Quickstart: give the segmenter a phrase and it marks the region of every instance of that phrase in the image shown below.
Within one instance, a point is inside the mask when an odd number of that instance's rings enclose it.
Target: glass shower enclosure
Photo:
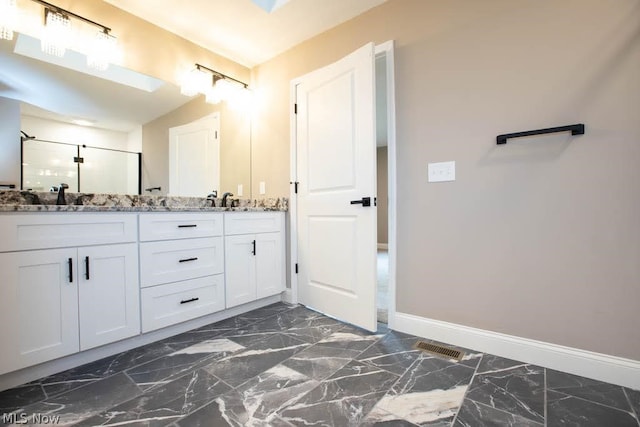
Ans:
[[[25,190],[40,191],[48,191],[62,183],[69,184],[69,191],[88,193],[141,194],[141,186],[142,154],[133,152],[40,140],[22,138],[22,149],[21,188]]]

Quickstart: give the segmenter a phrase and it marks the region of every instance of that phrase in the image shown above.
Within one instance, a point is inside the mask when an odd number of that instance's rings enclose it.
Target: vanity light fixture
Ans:
[[[43,29],[41,40],[41,45],[42,51],[48,54],[60,57],[64,56],[67,47],[70,43],[72,36],[71,22],[69,16],[61,12],[48,8],[44,8],[45,18],[45,25]]]
[[[117,57],[117,38],[110,34],[111,29],[101,24],[59,7],[42,0],[30,0],[44,6],[44,15],[45,25],[42,32],[41,40],[41,44],[43,52],[62,57],[73,41],[73,34],[71,22],[71,18],[78,20],[98,28],[99,29],[94,38],[93,42],[89,44],[89,51],[86,53],[88,66],[100,70],[105,70],[109,64],[115,61]],[[2,2],[13,1],[15,5],[15,0],[0,0]]]
[[[0,0],[0,39],[12,40],[14,34],[15,26],[18,16],[17,11],[16,0]]]
[[[222,101],[232,101],[237,98],[242,98],[244,93],[249,93],[248,84],[219,72],[200,64],[196,63],[194,68],[184,76],[181,86],[181,93],[187,96],[193,96],[199,93],[205,95],[205,100],[207,103],[216,104]]]

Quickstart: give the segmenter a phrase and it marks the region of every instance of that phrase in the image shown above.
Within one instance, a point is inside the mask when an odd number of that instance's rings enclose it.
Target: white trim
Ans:
[[[290,82],[290,158],[290,197],[289,201],[290,235],[290,286],[286,295],[290,298],[290,302],[294,304],[298,304],[298,277],[295,269],[297,262],[298,247],[297,242],[298,227],[297,206],[298,202],[297,195],[295,191],[295,183],[297,179],[297,126],[295,108],[297,101],[297,86],[302,80],[302,78],[296,78]]]
[[[396,313],[394,330],[459,346],[537,365],[544,367],[635,389],[640,389],[640,361],[623,358],[564,346],[470,327],[421,317],[403,313]]]
[[[219,312],[154,331],[136,336],[117,342],[23,369],[5,374],[0,376],[0,391],[8,389],[60,372],[113,355],[180,334],[210,324],[278,302],[284,299],[279,294]]]
[[[381,250],[388,250],[388,243],[378,243],[377,246],[378,249]]]

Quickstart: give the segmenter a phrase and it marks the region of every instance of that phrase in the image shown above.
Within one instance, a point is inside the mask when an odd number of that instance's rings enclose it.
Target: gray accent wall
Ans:
[[[398,218],[397,310],[403,313],[636,360],[640,360],[640,172],[640,3],[636,0],[518,0],[390,0],[364,14],[303,43],[252,70],[254,81],[264,95],[264,107],[256,112],[252,135],[254,176],[267,174],[277,194],[288,195],[290,131],[289,81],[294,78],[335,61],[367,43],[395,40]],[[586,135],[558,134],[514,140],[501,147],[495,144],[498,134],[571,124],[586,123]],[[427,163],[456,160],[456,182],[427,183]]]

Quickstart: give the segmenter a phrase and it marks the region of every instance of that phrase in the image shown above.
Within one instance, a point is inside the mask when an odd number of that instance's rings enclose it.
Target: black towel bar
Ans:
[[[584,124],[575,124],[571,125],[550,128],[527,131],[500,135],[497,136],[497,145],[506,144],[508,139],[528,136],[570,131],[572,135],[581,135],[585,133],[585,128]]]

